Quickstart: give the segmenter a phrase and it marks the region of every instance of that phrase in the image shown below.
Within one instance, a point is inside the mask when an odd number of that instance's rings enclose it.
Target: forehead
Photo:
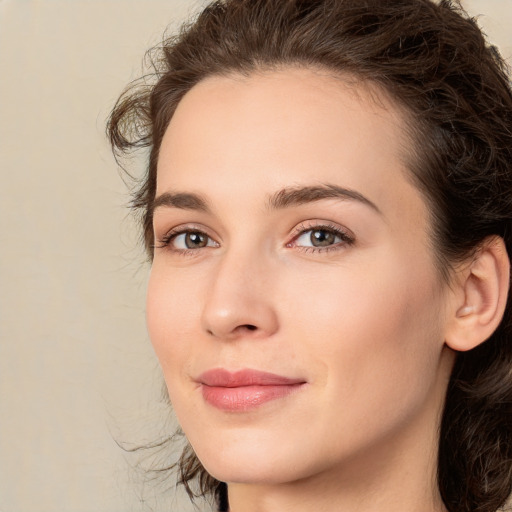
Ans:
[[[296,68],[255,73],[248,76],[233,75],[209,77],[192,88],[179,104],[162,141],[157,169],[157,195],[170,189],[183,189],[197,191],[225,192],[225,197],[233,201],[233,180],[241,182],[236,195],[262,190],[262,186],[275,190],[292,185],[310,185],[314,182],[327,182],[358,190],[362,189],[371,200],[384,206],[399,199],[407,209],[408,194],[412,188],[405,163],[411,146],[404,114],[385,92],[373,85],[359,81],[351,77],[335,76],[324,70]]]

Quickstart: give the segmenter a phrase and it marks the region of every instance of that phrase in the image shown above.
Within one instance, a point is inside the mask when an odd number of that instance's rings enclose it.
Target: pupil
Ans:
[[[313,246],[319,247],[331,245],[335,242],[335,237],[334,233],[324,230],[318,230],[312,232],[311,237],[311,241]]]
[[[206,246],[206,237],[202,234],[198,232],[191,232],[186,234],[185,243],[187,247],[188,248],[193,248],[202,247]]]

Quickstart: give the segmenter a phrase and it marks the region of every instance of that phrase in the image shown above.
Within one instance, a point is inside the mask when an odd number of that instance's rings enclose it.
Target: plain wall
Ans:
[[[129,466],[134,462],[113,441],[149,442],[160,430],[160,418],[167,407],[160,397],[162,380],[144,327],[144,297],[148,268],[137,242],[136,230],[125,206],[129,198],[104,137],[105,118],[119,93],[130,79],[140,76],[143,51],[159,41],[164,28],[198,9],[205,1],[163,0],[0,0],[0,475],[0,512],[138,511],[149,505],[155,510],[192,510],[186,498],[171,491],[168,498],[155,500],[153,488],[143,486]],[[507,57],[512,56],[512,0],[467,0],[463,2],[473,13],[483,13],[481,24]]]

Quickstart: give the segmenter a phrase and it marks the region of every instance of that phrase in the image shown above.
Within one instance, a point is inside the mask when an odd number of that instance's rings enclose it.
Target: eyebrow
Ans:
[[[206,212],[210,211],[206,200],[197,194],[191,193],[183,193],[179,192],[175,193],[171,192],[165,192],[155,198],[151,205],[150,209],[153,213],[158,207],[168,207],[181,209],[201,211]]]
[[[269,198],[267,202],[267,206],[269,210],[277,210],[314,202],[326,199],[336,199],[357,201],[371,208],[380,214],[382,214],[378,206],[360,193],[354,190],[345,188],[331,184],[322,184],[313,186],[301,186],[284,188],[273,194]],[[211,211],[206,200],[201,196],[195,193],[173,192],[165,192],[155,198],[150,208],[152,212],[161,207],[166,207],[190,210],[200,211],[208,213]]]
[[[331,184],[323,184],[315,186],[308,186],[288,187],[281,190],[271,196],[268,201],[268,205],[270,209],[280,209],[309,203],[325,199],[331,199],[351,200],[359,202],[371,208],[380,214],[382,214],[378,206],[360,193],[354,190],[345,188]]]

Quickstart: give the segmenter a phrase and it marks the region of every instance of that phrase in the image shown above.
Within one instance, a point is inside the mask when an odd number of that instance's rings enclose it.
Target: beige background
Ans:
[[[132,224],[123,205],[129,200],[103,135],[105,119],[116,97],[129,79],[139,76],[144,50],[157,42],[168,23],[180,20],[206,2],[202,0],[0,0],[0,503],[0,512],[59,512],[90,511],[191,510],[187,500],[170,491],[167,498],[153,498],[157,491],[142,484],[135,472],[129,469],[137,457],[124,455],[112,439],[136,442],[149,441],[158,434],[165,405],[160,399],[161,379],[144,328],[144,292],[147,270]],[[483,13],[481,23],[506,56],[512,56],[512,0],[467,0],[463,3],[474,13]]]

